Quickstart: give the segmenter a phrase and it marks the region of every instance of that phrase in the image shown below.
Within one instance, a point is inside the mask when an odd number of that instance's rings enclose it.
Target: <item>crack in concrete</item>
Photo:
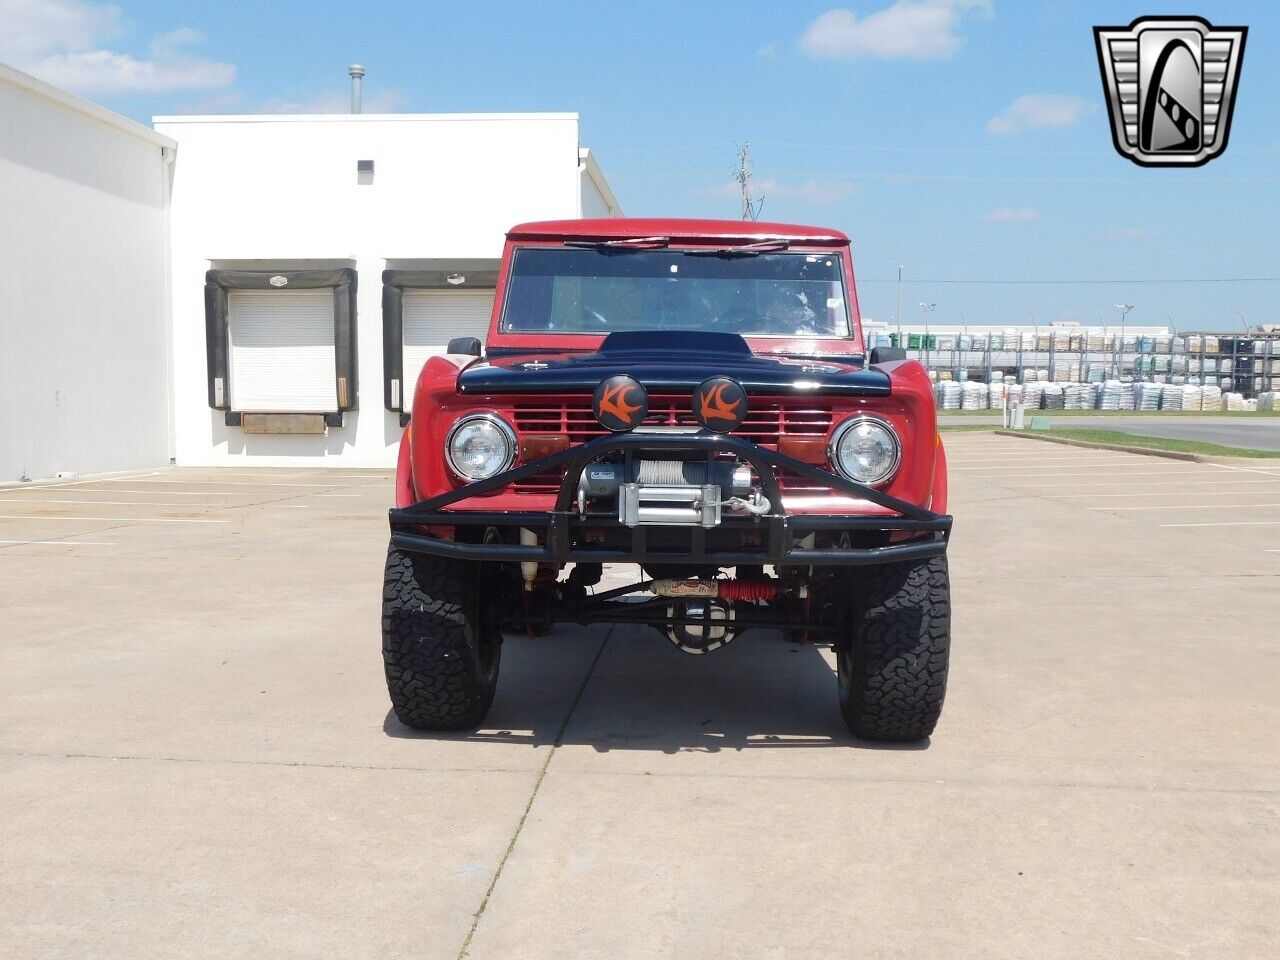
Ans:
[[[540,790],[556,752],[563,742],[564,735],[608,642],[614,631],[614,627],[610,626],[599,647],[567,712],[545,761],[536,779],[530,796],[481,902],[473,917],[471,925],[457,956],[459,960],[467,960],[472,942],[504,869],[514,850]]]

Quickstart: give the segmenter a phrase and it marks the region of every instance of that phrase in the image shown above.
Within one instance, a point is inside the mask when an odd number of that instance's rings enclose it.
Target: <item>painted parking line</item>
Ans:
[[[1065,499],[1111,499],[1140,497],[1144,498],[1155,497],[1171,497],[1193,495],[1192,492],[1176,490],[1153,491],[1125,493],[1111,492],[1070,493],[1044,495],[1054,500]],[[1268,482],[1264,481],[1244,480],[1246,481],[1200,481],[1188,482],[1178,485],[1201,485],[1205,483],[1211,484],[1215,487],[1249,485]],[[1234,495],[1246,495],[1254,492],[1250,490],[1236,491],[1229,490],[1222,493],[1221,496]],[[1269,490],[1264,489],[1256,491],[1258,495],[1269,494]],[[1205,491],[1203,495],[1214,495],[1214,491]]]
[[[69,540],[5,540],[0,540],[0,545],[63,545],[86,546],[112,546],[119,545],[113,542]]]
[[[1280,476],[1280,470],[1274,469],[1265,469],[1258,467],[1246,467],[1232,464],[1210,463],[1205,464],[1208,466],[1220,469],[1241,472],[1260,474],[1271,476]]]
[[[24,503],[30,505],[58,504],[99,505],[115,505],[149,507],[172,507],[191,508],[193,504],[182,502],[174,502],[168,503],[151,501],[147,502],[133,501],[114,501],[53,498],[0,498],[0,502],[17,503]]]
[[[1205,476],[1204,472],[1199,470],[1121,471],[1087,471],[1077,472],[1039,470],[1033,472],[1002,474],[993,476],[975,477],[974,479],[998,480],[1013,479],[1024,477],[1035,478],[1043,478],[1047,473],[1066,478],[1121,477],[1164,477]],[[1280,475],[1274,479],[1280,480]]]
[[[17,515],[0,515],[0,520],[44,520],[90,522],[115,522],[128,523],[141,522],[164,523],[231,523],[226,519],[188,518],[111,517],[89,516]]]
[[[1280,477],[1276,477],[1269,480],[1227,480],[1215,479],[1193,480],[1178,480],[1168,481],[1169,484],[1194,486],[1203,485],[1222,486],[1280,482]],[[1111,486],[1129,487],[1136,485],[1126,480],[1117,480],[1113,481],[1100,481],[1089,485],[1094,487]],[[1058,482],[1047,483],[1023,483],[1018,485],[1018,489],[1045,487],[1060,487],[1064,484]],[[1161,481],[1147,481],[1148,484],[1154,485]]]
[[[985,474],[1000,475],[1003,471],[1014,470],[1033,470],[1039,472],[1094,472],[1093,467],[1115,467],[1133,462],[1126,460],[1117,461],[1099,462],[1094,464],[1086,463],[1054,464],[1041,465],[1037,463],[1019,463],[996,467],[986,467],[952,468],[949,462],[948,467],[952,472],[972,474]]]
[[[1261,521],[1223,521],[1167,524],[1160,524],[1161,527],[1202,527],[1235,526],[1276,525],[1280,525],[1280,520],[1265,520]]]
[[[1040,455],[1020,453],[997,457],[971,458],[956,458],[948,457],[948,462],[961,465],[980,464],[1007,464],[1023,462],[1091,462],[1105,459],[1118,460],[1132,460],[1137,455],[1129,454],[1105,454],[1101,456],[1095,455]]]
[[[308,483],[263,481],[259,482],[224,480],[202,480],[155,478],[134,478],[127,480],[123,479],[119,481],[107,480],[100,482],[127,482],[168,484],[207,485],[222,485],[260,487],[291,487],[325,489],[344,488],[352,488],[362,486],[366,484],[351,484],[335,482],[331,483]]]
[[[94,494],[100,494],[106,496],[115,496],[125,494],[148,496],[228,497],[251,497],[259,495],[253,491],[189,491],[162,489],[146,490],[123,490],[116,488],[104,490],[81,490],[75,491],[76,495],[83,496]],[[39,494],[40,490],[35,488],[19,491],[4,491],[8,492],[20,492],[34,494]],[[33,498],[23,500],[14,502],[40,502]],[[354,494],[347,495],[340,494],[336,496],[359,496]],[[139,505],[146,505],[145,501],[140,501]],[[310,494],[297,494],[301,496],[310,496]]]
[[[1088,507],[1087,509],[1098,511],[1108,511],[1121,510],[1125,511],[1146,510],[1176,510],[1249,509],[1272,508],[1280,507],[1280,503],[1244,504],[1200,504],[1167,505],[1117,506]]]

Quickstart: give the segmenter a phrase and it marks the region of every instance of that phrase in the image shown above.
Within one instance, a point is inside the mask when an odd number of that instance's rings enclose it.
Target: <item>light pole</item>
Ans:
[[[925,367],[929,368],[930,357],[929,346],[930,348],[929,327],[929,315],[936,307],[936,303],[932,302],[919,302],[918,306],[921,311],[924,327]]]
[[[1134,307],[1134,304],[1124,303],[1118,303],[1113,305],[1120,312],[1121,320],[1121,329],[1119,347],[1120,347],[1117,374],[1117,378],[1122,377],[1123,371],[1123,364],[1125,344],[1125,335],[1127,315]]]

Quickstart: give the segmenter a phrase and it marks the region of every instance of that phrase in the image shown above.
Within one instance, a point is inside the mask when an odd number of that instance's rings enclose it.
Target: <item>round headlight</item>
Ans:
[[[868,484],[878,484],[890,478],[898,468],[901,455],[901,446],[896,433],[886,421],[867,416],[858,416],[845,421],[835,433],[830,450],[830,458],[833,465],[841,474],[853,480]]]
[[[516,439],[513,431],[504,421],[493,415],[484,414],[464,417],[454,424],[448,435],[445,445],[449,465],[460,478],[472,482],[487,479],[509,468],[516,458]]]

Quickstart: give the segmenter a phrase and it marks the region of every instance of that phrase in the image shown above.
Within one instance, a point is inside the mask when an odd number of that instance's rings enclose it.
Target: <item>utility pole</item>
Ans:
[[[741,220],[757,220],[764,201],[763,197],[753,201],[751,197],[750,188],[751,171],[749,153],[749,143],[744,143],[738,150],[738,167],[734,174],[734,180],[740,185],[741,203]]]
[[[905,343],[902,336],[902,290],[903,268],[900,264],[898,268],[897,289],[897,310],[896,314],[897,326],[897,342],[896,346],[900,348],[905,348]]]

